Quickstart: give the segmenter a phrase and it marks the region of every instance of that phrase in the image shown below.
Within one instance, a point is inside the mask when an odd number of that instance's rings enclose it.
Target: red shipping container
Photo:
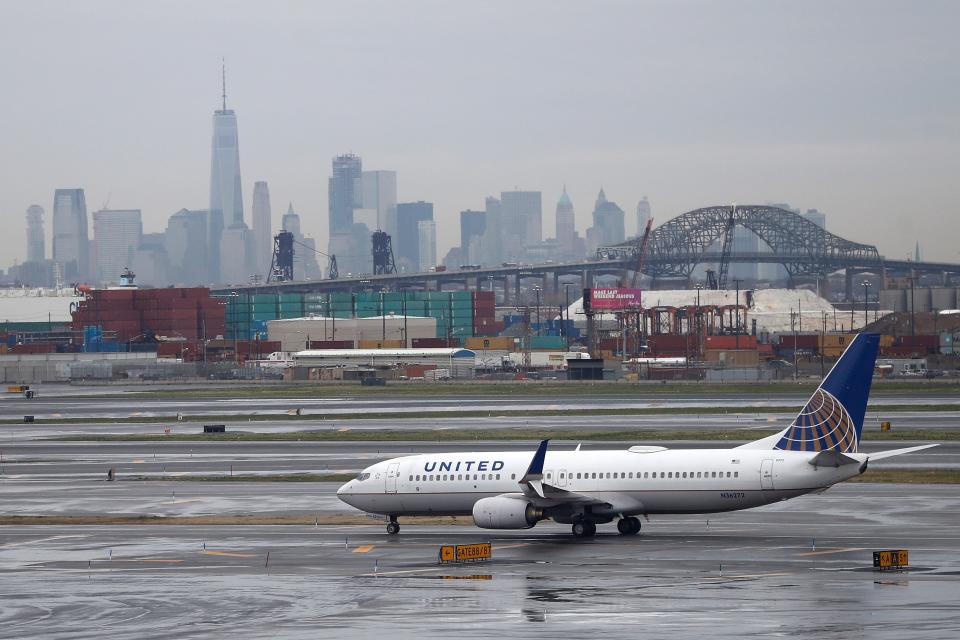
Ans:
[[[323,341],[310,341],[308,345],[308,349],[325,350],[350,349],[354,349],[354,342],[351,340],[325,340]]]
[[[730,350],[731,349],[756,349],[757,343],[756,337],[747,335],[735,336],[707,336],[705,339],[705,349],[715,350],[720,349]],[[817,348],[817,335],[805,336],[813,339],[812,348]],[[798,348],[802,347],[802,343],[798,342]],[[792,341],[788,346],[792,346]]]

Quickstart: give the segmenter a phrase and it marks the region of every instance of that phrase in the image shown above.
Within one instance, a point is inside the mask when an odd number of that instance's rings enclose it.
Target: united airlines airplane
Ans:
[[[388,534],[399,533],[398,516],[429,515],[471,515],[478,527],[493,529],[528,529],[545,518],[571,525],[575,537],[594,536],[597,525],[617,521],[617,530],[624,535],[636,535],[642,526],[638,515],[712,513],[751,508],[822,490],[864,472],[869,462],[937,446],[933,444],[868,454],[857,452],[879,343],[877,334],[858,334],[795,419],[780,433],[730,449],[669,450],[659,446],[635,446],[625,450],[583,451],[548,451],[548,440],[542,441],[535,452],[484,452],[414,455],[384,461],[369,467],[338,490],[339,499],[366,512],[389,516]]]

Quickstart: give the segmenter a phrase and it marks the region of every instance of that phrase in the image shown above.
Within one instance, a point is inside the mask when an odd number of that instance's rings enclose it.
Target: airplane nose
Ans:
[[[347,499],[351,492],[353,482],[352,480],[342,485],[337,491],[338,498],[347,503]]]

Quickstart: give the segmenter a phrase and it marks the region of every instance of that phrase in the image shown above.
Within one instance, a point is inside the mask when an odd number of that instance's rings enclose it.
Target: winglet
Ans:
[[[542,480],[543,476],[543,468],[549,440],[547,439],[541,441],[535,454],[526,472],[519,483],[528,483],[533,480]]]
[[[543,476],[543,468],[548,444],[550,440],[546,439],[541,441],[526,472],[519,482],[521,485],[525,484],[541,498],[545,497],[542,484]]]

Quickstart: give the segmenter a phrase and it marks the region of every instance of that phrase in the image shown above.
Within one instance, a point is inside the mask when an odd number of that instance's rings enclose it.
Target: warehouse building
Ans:
[[[469,379],[474,377],[476,366],[476,354],[473,350],[458,348],[425,348],[421,349],[379,349],[303,350],[292,355],[296,368],[365,368],[371,370],[405,370],[409,368],[416,368],[423,371],[446,371],[445,377],[460,379]]]
[[[388,316],[340,318],[318,316],[266,321],[268,341],[279,342],[282,351],[293,352],[324,346],[347,348],[351,347],[368,348],[404,348],[412,345],[414,340],[437,337],[437,318],[423,317],[387,315]]]

